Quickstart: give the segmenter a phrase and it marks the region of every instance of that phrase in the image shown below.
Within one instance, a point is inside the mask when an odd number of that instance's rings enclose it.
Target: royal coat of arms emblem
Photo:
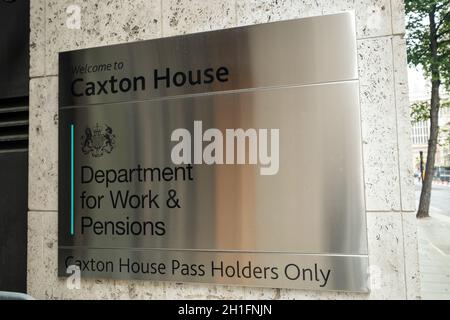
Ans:
[[[97,123],[95,127],[92,130],[90,127],[86,127],[85,132],[81,139],[81,149],[84,155],[90,154],[94,157],[101,157],[105,153],[110,153],[114,149],[115,143],[115,136],[112,131],[112,128],[107,125],[103,125],[101,126]]]

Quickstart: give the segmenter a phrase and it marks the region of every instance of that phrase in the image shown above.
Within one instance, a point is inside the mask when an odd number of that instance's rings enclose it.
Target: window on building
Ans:
[[[412,141],[414,145],[428,144],[429,132],[430,134],[429,126],[429,122],[427,121],[421,121],[414,124],[413,123],[412,130]]]

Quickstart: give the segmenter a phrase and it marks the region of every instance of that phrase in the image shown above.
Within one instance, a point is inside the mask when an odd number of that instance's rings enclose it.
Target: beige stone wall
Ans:
[[[31,0],[30,75],[29,227],[28,231],[28,293],[41,299],[155,298],[163,299],[198,298],[338,299],[369,298],[412,299],[419,297],[419,283],[417,245],[410,147],[410,126],[408,118],[408,95],[404,31],[404,10],[402,0],[147,0]],[[365,187],[372,289],[370,294],[315,292],[285,289],[265,289],[215,285],[169,283],[144,281],[82,280],[80,290],[67,290],[64,280],[57,279],[57,188],[58,66],[57,53],[61,51],[224,28],[339,12],[354,9],[357,19],[357,29]],[[66,7],[74,3],[81,7],[81,30],[75,30],[66,28]]]

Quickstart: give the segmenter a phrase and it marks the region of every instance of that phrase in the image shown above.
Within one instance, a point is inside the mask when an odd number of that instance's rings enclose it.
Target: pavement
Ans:
[[[445,185],[433,184],[430,211],[430,218],[418,219],[419,262],[421,277],[421,295],[424,300],[436,299],[443,300],[450,300],[450,186]],[[417,205],[419,200],[421,184],[416,184],[416,199]]]

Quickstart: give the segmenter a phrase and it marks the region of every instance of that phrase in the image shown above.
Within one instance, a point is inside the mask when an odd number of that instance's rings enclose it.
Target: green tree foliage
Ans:
[[[425,121],[429,121],[430,119],[430,101],[417,101],[419,102],[414,102],[411,106],[411,120],[412,124],[419,122]],[[441,102],[440,108],[446,108],[450,107],[450,100],[446,100]]]
[[[447,89],[450,89],[450,0],[443,1],[437,0],[405,0],[405,8],[407,16],[407,45],[408,61],[410,65],[417,66],[421,65],[424,69],[427,77],[433,80],[439,80],[444,84]],[[434,14],[436,24],[437,56],[433,57],[430,47],[431,42],[430,35],[430,26],[429,15]],[[439,71],[440,78],[436,79],[432,79],[432,66],[435,66]]]

